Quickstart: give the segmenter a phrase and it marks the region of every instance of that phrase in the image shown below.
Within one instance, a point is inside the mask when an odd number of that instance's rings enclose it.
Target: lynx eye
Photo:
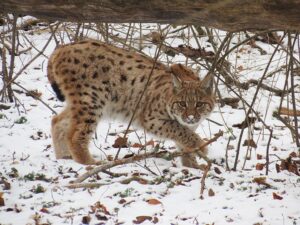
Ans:
[[[184,101],[180,101],[179,104],[181,107],[187,107],[186,102]]]
[[[196,105],[197,108],[203,107],[206,103],[204,102],[197,102]]]

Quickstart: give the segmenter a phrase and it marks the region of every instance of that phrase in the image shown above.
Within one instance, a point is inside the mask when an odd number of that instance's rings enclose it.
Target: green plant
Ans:
[[[14,121],[16,122],[14,123],[19,124],[23,124],[27,122],[28,121],[26,117],[23,116],[18,119]]]

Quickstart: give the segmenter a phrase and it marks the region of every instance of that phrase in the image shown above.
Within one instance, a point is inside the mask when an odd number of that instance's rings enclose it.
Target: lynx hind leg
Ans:
[[[83,164],[89,165],[90,164],[97,164],[97,162],[92,156],[89,151],[89,144],[92,136],[97,126],[97,122],[100,117],[101,116],[97,116],[97,111],[90,110],[85,112],[84,109],[79,109],[77,110],[73,110],[70,119],[70,123],[68,135],[68,143],[69,149],[73,159],[77,162]]]
[[[64,111],[57,115],[53,117],[52,122],[52,126],[51,130],[53,143],[56,157],[56,159],[70,159],[72,158],[70,152],[68,148],[67,132],[70,124],[69,113],[68,109],[65,109]]]

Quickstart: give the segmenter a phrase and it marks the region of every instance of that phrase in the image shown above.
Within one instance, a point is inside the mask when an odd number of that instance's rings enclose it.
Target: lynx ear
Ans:
[[[201,82],[201,86],[205,91],[208,95],[209,95],[213,94],[214,88],[214,79],[213,79],[214,77],[212,73],[208,73],[205,77]]]
[[[173,80],[173,84],[174,90],[175,92],[181,89],[182,87],[182,81],[179,77],[174,74],[172,74]]]
[[[186,67],[181,64],[174,64],[172,65],[171,66],[171,72],[178,78],[183,81],[195,81],[199,80],[199,79],[192,70]]]

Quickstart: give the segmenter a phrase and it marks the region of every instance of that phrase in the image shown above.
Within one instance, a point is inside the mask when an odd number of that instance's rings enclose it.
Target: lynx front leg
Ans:
[[[70,159],[72,158],[70,152],[68,148],[68,140],[67,134],[70,123],[69,117],[69,113],[68,109],[65,109],[64,111],[57,115],[53,117],[52,122],[52,126],[51,130],[53,143],[56,157],[58,159]]]
[[[199,168],[199,164],[197,162],[197,154],[193,153],[192,153],[182,156],[182,165],[187,167],[194,168]],[[178,148],[182,150],[184,152],[189,152],[195,149],[185,148],[177,143]],[[201,149],[203,153],[207,154],[207,147],[203,147],[205,148]],[[191,128],[190,129],[194,132],[196,131],[197,127],[196,125],[195,127]],[[200,145],[204,144],[205,142],[202,140],[200,140],[201,144]]]
[[[197,162],[196,157],[197,159],[197,154],[193,153],[189,153],[191,154],[187,154],[181,157],[182,163],[182,165],[187,167],[199,169],[199,164]],[[181,145],[177,143],[178,148],[182,150],[183,152],[187,152],[187,153],[194,149],[187,148],[181,147]],[[206,147],[204,149],[200,149],[205,153],[208,151]],[[204,141],[203,142],[204,144]]]
[[[161,137],[171,139],[176,143],[182,151],[188,152],[195,149],[200,147],[204,142],[195,132],[187,127],[182,125],[174,120],[165,120],[155,119],[146,123],[145,124],[145,128],[149,131]],[[199,165],[197,164],[195,155],[191,154],[182,157],[182,162],[184,166],[195,168],[199,168]],[[206,148],[200,150],[206,153]]]

